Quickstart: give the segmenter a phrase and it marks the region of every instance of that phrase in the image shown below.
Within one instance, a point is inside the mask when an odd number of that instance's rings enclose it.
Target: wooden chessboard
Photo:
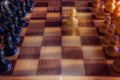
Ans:
[[[9,71],[5,73],[0,74],[0,80],[120,80],[119,75],[120,77],[120,73],[115,72],[112,68],[112,64],[115,59],[115,58],[110,57],[105,54],[104,49],[106,45],[100,39],[102,35],[99,31],[99,27],[101,27],[103,22],[103,20],[94,19],[92,16],[92,12],[90,11],[91,7],[90,2],[91,4],[92,0],[34,0],[35,2],[35,6],[33,12],[29,14],[29,15],[26,19],[27,23],[28,21],[28,26],[22,28],[21,38],[21,42],[17,45],[19,50],[17,54],[17,55],[10,57],[6,57],[11,63],[13,68]],[[70,26],[64,25],[63,24],[67,17],[68,17],[69,11],[69,10],[73,8],[77,9],[77,16],[79,20],[79,27]]]

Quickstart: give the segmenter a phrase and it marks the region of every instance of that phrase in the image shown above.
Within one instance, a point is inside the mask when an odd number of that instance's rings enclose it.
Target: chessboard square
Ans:
[[[40,36],[25,36],[22,46],[23,47],[41,47],[42,41],[42,37]]]
[[[58,27],[62,25],[61,22],[62,21],[46,21],[46,22],[45,26],[48,27]]]
[[[22,28],[22,33],[21,31],[20,36],[25,36],[25,34],[27,30],[27,28]]]
[[[80,36],[98,36],[97,32],[95,28],[79,28]]]
[[[51,6],[53,7],[48,7],[47,12],[61,12],[60,7],[56,6]]]
[[[61,46],[61,37],[59,36],[44,36],[43,39],[42,46]]]
[[[82,48],[84,59],[101,59],[105,60],[104,52],[103,51],[102,47],[99,47],[95,46],[97,47],[93,47],[89,46],[91,47],[86,46],[82,47]]]
[[[68,46],[64,46],[63,48],[62,46],[62,59],[83,59],[83,56],[81,47]]]
[[[36,11],[47,12],[47,7],[34,7],[33,12]]]
[[[60,75],[61,73],[61,60],[57,59],[40,59],[39,61],[37,73],[39,75]]]
[[[50,6],[47,8],[52,7],[58,7],[59,6],[60,7],[61,6],[61,2],[59,1],[50,1],[48,6]]]
[[[44,29],[39,27],[30,27],[32,28],[28,28],[26,34],[26,36],[42,36],[43,34]]]
[[[10,60],[9,61],[11,65],[11,69],[9,71],[2,73],[0,73],[0,75],[13,75],[14,68],[16,63],[16,60],[14,59]]]
[[[80,34],[78,28],[63,28],[62,31],[62,35],[65,36],[79,36]]]
[[[18,59],[39,59],[40,53],[40,47],[23,47],[21,48],[19,53],[20,53],[18,57]]]
[[[94,20],[95,27],[102,27],[104,24],[104,20]]]
[[[75,10],[79,13],[83,12],[86,13],[90,12],[90,9],[88,8],[82,8],[80,7],[79,9],[79,7]]]
[[[66,75],[75,76],[85,76],[85,70],[83,60],[62,60],[62,75]]]
[[[99,38],[97,37],[89,36],[91,37],[88,36],[86,37],[81,37],[81,45],[90,46],[100,46],[101,44]]]
[[[75,6],[75,3],[73,2],[64,2],[63,1],[62,6],[68,6],[66,7],[71,6]]]
[[[46,16],[47,12],[35,11],[37,12],[33,12],[32,15],[31,19],[46,19]]]
[[[28,26],[29,28],[34,27],[44,27],[45,25],[45,20],[30,20],[30,22]]]
[[[105,60],[86,60],[84,61],[85,65],[86,75],[89,76],[110,76],[110,73],[109,68]]]
[[[75,1],[75,6],[80,7],[88,7],[88,3],[87,3],[83,1]]]
[[[48,7],[48,2],[37,2],[35,5],[35,7]]]
[[[62,52],[61,47],[41,47],[40,59],[61,59],[61,54]]]
[[[80,39],[80,37],[78,36],[62,36],[62,46],[81,46]]]
[[[27,59],[25,60],[17,60],[14,70],[13,75],[36,75],[37,71],[38,64],[39,60],[31,60]],[[21,65],[22,65],[22,66],[21,67]]]
[[[48,12],[46,18],[54,17],[58,18],[62,15],[58,12],[53,12],[55,13]]]
[[[44,30],[44,36],[61,36],[61,28],[57,27],[46,27]]]
[[[113,67],[114,64],[113,64],[115,60],[116,59],[112,60],[107,60],[107,63],[109,67],[111,75],[114,76],[120,76],[120,73],[114,70]]]

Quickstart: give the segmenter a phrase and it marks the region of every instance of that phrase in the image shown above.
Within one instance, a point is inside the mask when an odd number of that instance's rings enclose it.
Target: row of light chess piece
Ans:
[[[104,19],[106,15],[110,15],[112,19],[112,24],[113,22],[116,26],[116,32],[119,36],[120,34],[120,26],[119,28],[120,24],[120,21],[119,23],[120,19],[120,1],[111,0],[107,0],[104,2],[103,2],[99,0],[95,0],[92,4],[92,9],[91,9],[94,14],[95,18],[100,19]]]
[[[120,39],[119,40],[120,32],[120,21],[119,23],[120,19],[120,1],[110,0],[106,0],[106,1],[102,3],[103,2],[99,0],[95,0],[92,5],[92,10],[95,17],[95,18],[100,19],[104,19],[104,24],[103,26],[99,28],[100,32],[104,34],[101,39],[102,41],[103,42],[109,45],[105,48],[105,54],[112,57],[116,57],[117,58],[113,63],[112,67],[114,71],[119,72],[120,72],[120,67],[119,69],[120,63],[120,51],[119,49],[120,45],[120,41],[119,43]]]
[[[119,46],[118,48],[119,44],[119,39],[120,41],[119,37],[120,36],[115,33],[116,27],[111,21],[111,17],[110,16],[106,16],[104,20],[104,22],[103,26],[100,27],[99,30],[103,35],[101,39],[102,41],[103,42],[108,45],[109,45],[108,48],[105,49],[107,55],[112,56],[110,57],[115,57],[120,56],[118,53],[119,53]]]

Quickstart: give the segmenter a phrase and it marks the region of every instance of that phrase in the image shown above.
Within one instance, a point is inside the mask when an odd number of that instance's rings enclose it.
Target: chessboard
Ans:
[[[104,50],[107,45],[108,44],[103,43],[100,39],[102,35],[99,31],[99,27],[101,27],[103,23],[104,20],[102,20],[94,19],[92,15],[91,8],[91,4],[93,0],[34,0],[35,4],[34,8],[32,13],[28,13],[30,14],[25,18],[28,24],[28,26],[22,28],[22,33],[20,34],[21,38],[21,40],[19,44],[17,44],[19,50],[17,54],[14,56],[10,57],[6,57],[11,63],[12,64],[12,68],[10,71],[3,73],[0,74],[0,80],[52,80],[119,80],[120,74],[120,73],[116,72],[112,69],[113,60],[117,59],[106,55]],[[69,10],[73,8],[75,8],[77,12],[77,17],[79,21],[79,26],[77,27],[65,25],[64,26],[64,22],[67,18],[69,14]]]

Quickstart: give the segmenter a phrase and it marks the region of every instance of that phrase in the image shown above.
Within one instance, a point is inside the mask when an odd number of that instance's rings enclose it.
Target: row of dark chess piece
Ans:
[[[32,12],[34,4],[32,0],[0,0],[0,73],[6,72],[7,71],[11,69],[11,63],[7,60],[4,58],[7,56],[12,56],[16,54],[18,50],[16,44],[20,42],[21,41],[20,36],[21,31],[22,33],[22,27],[25,27],[27,24],[23,18],[27,16],[29,12]]]

